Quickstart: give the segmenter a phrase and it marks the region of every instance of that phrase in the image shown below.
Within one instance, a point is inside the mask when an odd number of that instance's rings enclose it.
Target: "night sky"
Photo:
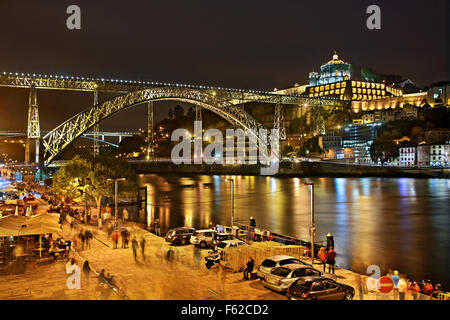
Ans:
[[[130,1],[78,0],[72,1],[52,0],[42,1],[0,0],[0,71],[82,76],[217,85],[227,87],[265,89],[291,87],[295,82],[306,83],[308,73],[331,59],[334,49],[339,54],[339,58],[361,67],[369,67],[380,73],[401,75],[412,80],[419,86],[426,86],[438,81],[448,80],[449,68],[449,9],[447,0],[416,1],[410,0],[367,1],[363,0],[333,1],[327,0],[313,1],[287,0],[269,1],[239,0]],[[42,129],[49,129],[92,104],[92,95],[85,93],[38,91]],[[28,91],[24,89],[0,89],[0,130],[26,129]],[[101,124],[101,130],[123,130],[145,128],[145,107],[141,106],[118,114]],[[66,27],[66,8],[72,4],[80,5],[82,14],[81,30],[70,31]],[[381,7],[381,30],[367,30],[366,25],[366,7],[374,3]],[[157,119],[167,115],[168,107],[174,103],[156,104]],[[106,99],[107,95],[100,95],[100,99]]]

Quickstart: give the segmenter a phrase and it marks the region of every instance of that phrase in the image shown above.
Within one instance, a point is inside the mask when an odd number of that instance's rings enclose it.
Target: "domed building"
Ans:
[[[313,86],[338,82],[347,80],[351,80],[352,65],[343,61],[339,59],[338,55],[335,51],[332,58],[333,59],[328,62],[320,67],[320,74],[314,71],[309,74],[309,86]]]

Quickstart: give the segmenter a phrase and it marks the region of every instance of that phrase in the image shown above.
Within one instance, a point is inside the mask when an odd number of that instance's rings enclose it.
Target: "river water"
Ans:
[[[200,175],[196,176],[158,175],[139,175],[140,186],[147,186],[149,219],[160,218],[162,233],[170,228],[186,225],[201,229],[210,223],[231,225],[231,182],[224,179],[233,178],[235,183],[235,221],[248,224],[250,216],[255,216],[257,226],[279,233],[296,236],[300,239],[309,240],[310,206],[310,190],[303,183],[315,182],[315,211],[316,241],[325,240],[329,231],[334,237],[336,250],[338,254],[336,264],[341,267],[364,273],[369,265],[379,265],[383,273],[390,268],[417,280],[432,279],[449,288],[449,230],[450,180],[444,179],[377,178],[315,178],[311,179],[284,177]]]

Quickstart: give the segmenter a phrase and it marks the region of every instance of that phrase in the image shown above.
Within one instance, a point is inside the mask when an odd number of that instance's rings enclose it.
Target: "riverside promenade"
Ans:
[[[122,248],[119,240],[119,249],[113,249],[113,244],[105,232],[92,225],[78,224],[72,231],[69,224],[65,223],[60,234],[63,238],[73,240],[74,235],[83,229],[90,229],[95,234],[90,247],[83,250],[74,247],[70,254],[81,268],[86,259],[93,269],[87,282],[82,274],[81,290],[69,290],[66,286],[67,275],[64,268],[65,261],[43,261],[28,266],[25,274],[1,276],[0,299],[44,299],[67,300],[81,299],[98,300],[112,299],[151,300],[286,300],[285,296],[266,289],[260,280],[242,280],[242,274],[215,267],[209,270],[204,266],[204,259],[209,249],[199,249],[192,245],[180,246],[172,246],[161,238],[135,225],[127,225],[131,232],[131,237],[136,236],[138,240],[145,239],[145,260],[139,248],[136,262],[131,248]],[[359,276],[354,272],[336,267],[337,281],[353,286],[355,290],[355,301],[360,298],[357,281],[367,281],[365,276]],[[119,289],[118,293],[100,285],[96,273],[103,269],[113,276]],[[369,292],[362,297],[367,300],[384,299],[393,299],[393,294],[384,294],[377,292]],[[167,259],[167,253],[169,249],[173,250],[173,259]],[[320,265],[315,266],[320,269]]]

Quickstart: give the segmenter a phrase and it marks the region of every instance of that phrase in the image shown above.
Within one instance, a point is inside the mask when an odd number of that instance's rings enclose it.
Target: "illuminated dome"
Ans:
[[[332,64],[345,64],[345,62],[341,60],[339,60],[338,56],[336,52],[336,50],[333,55],[333,59],[328,62],[327,65]]]
[[[332,58],[328,63],[324,64],[320,67],[320,73],[314,72],[309,73],[309,86],[313,86],[332,83],[349,80],[351,79],[352,72],[352,68],[351,64],[345,62],[339,59],[338,55],[335,51]]]

